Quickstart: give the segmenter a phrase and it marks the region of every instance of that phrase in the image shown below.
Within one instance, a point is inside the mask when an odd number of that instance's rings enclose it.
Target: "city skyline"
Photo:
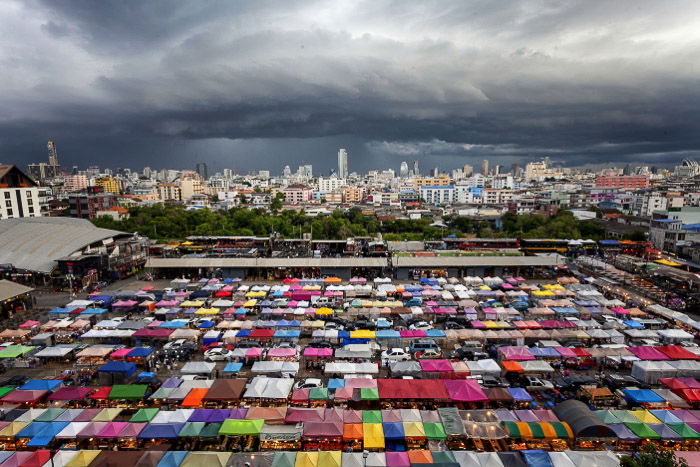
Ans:
[[[696,158],[700,144],[697,75],[692,64],[698,60],[700,36],[692,21],[700,11],[697,2],[681,2],[672,10],[657,2],[571,3],[556,5],[532,2],[504,6],[475,1],[457,5],[430,2],[419,5],[366,2],[240,4],[225,2],[203,5],[150,2],[133,7],[120,2],[24,2],[10,0],[0,10],[0,27],[9,33],[1,50],[4,118],[0,122],[0,161],[22,165],[43,159],[45,140],[56,140],[64,165],[133,166],[147,159],[148,165],[187,168],[201,161],[213,169],[231,167],[240,172],[259,169],[274,170],[281,164],[311,164],[325,171],[334,166],[338,147],[346,148],[353,158],[353,170],[398,167],[402,160],[420,160],[422,167],[478,166],[483,159],[505,167],[547,155],[565,165],[608,162],[624,165],[629,162],[663,166],[686,157]]]

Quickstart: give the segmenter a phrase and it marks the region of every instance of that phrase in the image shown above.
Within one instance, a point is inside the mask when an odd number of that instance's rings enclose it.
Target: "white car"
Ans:
[[[165,344],[163,347],[164,350],[176,349],[183,346],[187,341],[184,339],[176,339]]]
[[[527,379],[526,391],[536,391],[554,389],[553,383],[547,380],[543,380],[536,377],[528,376]]]
[[[409,330],[419,330],[426,331],[434,329],[434,327],[429,323],[425,321],[419,321],[419,322],[412,324],[409,326]]]
[[[406,361],[411,360],[411,354],[404,349],[400,348],[391,348],[381,353],[381,360],[402,361]]]
[[[214,348],[207,350],[204,354],[205,360],[210,362],[219,361],[225,361],[230,359],[232,355],[231,351],[224,348],[216,347],[218,348]]]
[[[294,386],[294,389],[304,389],[319,388],[323,387],[322,380],[317,378],[308,378],[302,381],[297,381]]]

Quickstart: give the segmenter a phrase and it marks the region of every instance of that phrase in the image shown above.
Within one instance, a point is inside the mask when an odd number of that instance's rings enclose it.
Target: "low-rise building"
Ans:
[[[0,165],[0,219],[5,219],[31,217],[38,217],[42,215],[42,205],[46,201],[42,199],[42,191],[33,180],[14,165]]]

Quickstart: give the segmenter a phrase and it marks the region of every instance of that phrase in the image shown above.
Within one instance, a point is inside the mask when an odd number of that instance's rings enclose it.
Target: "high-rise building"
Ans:
[[[518,164],[517,163],[513,163],[511,166],[511,172],[514,177],[520,177],[520,174],[521,170]]]
[[[482,160],[481,171],[482,175],[488,175],[489,173],[489,162],[487,159],[483,159],[485,160]]]
[[[282,173],[284,177],[289,177],[291,174],[291,169],[289,165],[286,165],[283,169],[283,173]]]
[[[348,155],[346,149],[342,148],[338,151],[338,177],[342,179],[347,178],[349,174],[348,173]]]
[[[224,178],[228,179],[232,179],[234,174],[234,173],[233,169],[228,168],[224,168],[226,169],[223,169],[223,174]]]
[[[473,167],[470,165],[464,165],[463,168],[463,174],[465,177],[469,177],[473,175]]]
[[[408,177],[409,169],[408,170],[408,165],[406,161],[402,161],[400,167],[399,175],[401,178],[405,178]]]
[[[49,140],[47,144],[48,154],[48,159],[49,165],[57,166],[59,165],[57,151],[56,147],[53,141]]]
[[[308,164],[306,165],[302,165],[298,167],[297,175],[302,178],[306,178],[309,179],[313,178],[313,169],[312,165]]]
[[[432,172],[432,176],[434,177],[438,177],[439,173],[439,168],[435,167]]]
[[[202,162],[196,164],[196,172],[203,178],[201,179],[207,180],[208,178],[208,173],[207,164]]]
[[[418,160],[414,160],[413,163],[413,170],[414,176],[418,177],[420,175],[419,166],[419,162]]]

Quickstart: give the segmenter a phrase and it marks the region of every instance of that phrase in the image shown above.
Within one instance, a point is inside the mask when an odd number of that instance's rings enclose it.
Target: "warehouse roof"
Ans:
[[[0,301],[2,301],[13,298],[19,295],[30,292],[35,289],[10,281],[6,280],[0,280]]]
[[[38,217],[34,218],[5,219],[0,221],[0,264],[11,264],[18,269],[50,273],[56,265],[56,260],[71,255],[77,251],[91,244],[125,234],[118,231],[99,228],[93,225],[90,221],[83,219],[55,217]]]

